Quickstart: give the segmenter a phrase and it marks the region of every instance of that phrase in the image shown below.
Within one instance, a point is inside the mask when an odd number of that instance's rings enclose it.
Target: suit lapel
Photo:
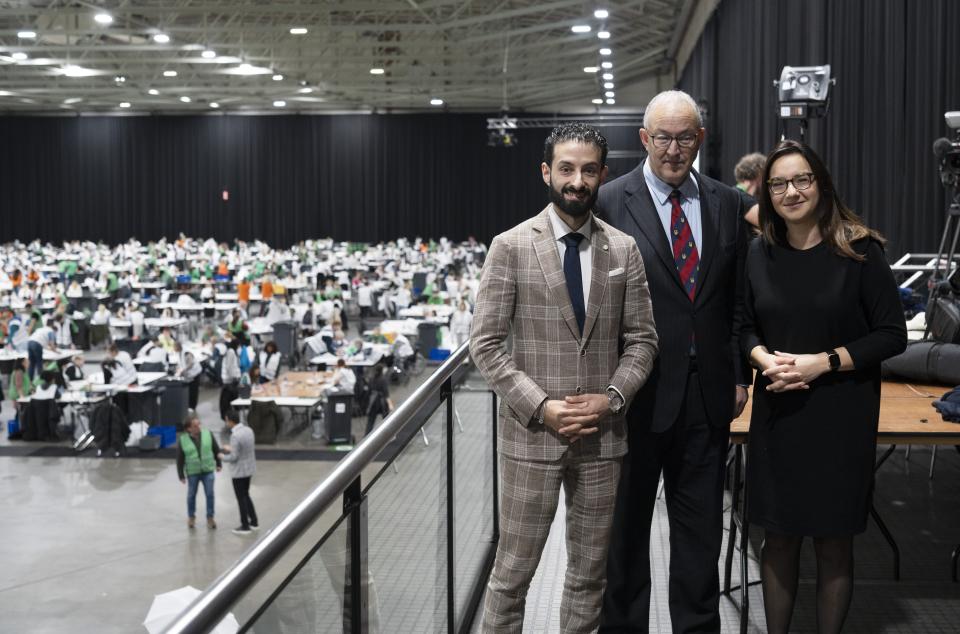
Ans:
[[[548,216],[548,207],[541,212],[533,226],[534,234],[534,249],[550,294],[553,298],[574,338],[579,339],[579,330],[567,289],[565,277],[560,262],[551,223]]]
[[[634,170],[635,177],[625,189],[627,210],[632,218],[654,249],[661,261],[667,273],[682,290],[683,286],[679,276],[673,256],[672,249],[668,241],[651,195],[644,179],[642,164]]]
[[[586,307],[586,317],[584,326],[583,339],[588,339],[596,321],[601,307],[608,280],[609,266],[609,242],[607,234],[595,220],[591,219],[592,224],[591,253],[591,279],[589,300]]]
[[[705,182],[699,173],[695,173],[699,188],[700,198],[702,236],[702,243],[700,251],[700,263],[696,288],[695,301],[700,295],[706,281],[709,268],[718,249],[718,240],[720,211],[719,199],[712,185]]]

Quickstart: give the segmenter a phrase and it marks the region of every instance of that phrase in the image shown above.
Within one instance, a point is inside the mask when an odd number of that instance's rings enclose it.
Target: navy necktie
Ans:
[[[581,262],[580,264],[579,244],[585,236],[579,233],[568,233],[562,239],[566,247],[564,257],[563,268],[568,292],[578,325],[581,336],[582,335],[585,319],[585,308],[583,292]]]

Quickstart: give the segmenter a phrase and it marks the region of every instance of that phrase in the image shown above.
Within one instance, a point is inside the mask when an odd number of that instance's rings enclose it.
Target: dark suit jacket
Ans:
[[[602,186],[595,209],[602,218],[635,238],[643,259],[652,301],[660,352],[649,379],[634,400],[628,415],[629,427],[657,432],[668,429],[677,418],[684,401],[690,354],[691,337],[695,334],[697,361],[705,404],[711,423],[718,426],[729,424],[733,416],[736,384],[751,384],[752,369],[741,355],[738,343],[739,320],[743,309],[743,272],[749,232],[742,218],[740,198],[736,190],[698,173],[693,174],[699,184],[702,221],[702,252],[695,299],[691,302],[682,287],[669,243],[645,181],[641,164],[632,171]]]

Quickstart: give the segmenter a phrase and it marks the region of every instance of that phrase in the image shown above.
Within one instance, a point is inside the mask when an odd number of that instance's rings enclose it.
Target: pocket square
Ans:
[[[622,274],[624,272],[624,268],[623,267],[619,267],[617,268],[612,270],[608,272],[608,277],[611,277]]]

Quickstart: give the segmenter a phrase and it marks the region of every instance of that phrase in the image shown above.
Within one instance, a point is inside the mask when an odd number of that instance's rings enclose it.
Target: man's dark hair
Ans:
[[[544,146],[544,162],[551,167],[554,156],[554,148],[556,144],[571,141],[594,145],[601,151],[601,168],[605,165],[608,149],[607,140],[595,127],[581,123],[570,123],[560,125],[553,129],[546,139]]]
[[[240,419],[239,414],[237,410],[233,408],[228,408],[224,415],[224,418],[236,424],[239,423]]]

